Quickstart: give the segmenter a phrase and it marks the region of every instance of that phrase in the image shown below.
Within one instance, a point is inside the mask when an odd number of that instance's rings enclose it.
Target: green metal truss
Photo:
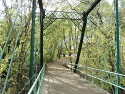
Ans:
[[[45,15],[43,21],[43,28],[44,30],[49,26],[55,21],[58,19],[62,19],[71,20],[77,27],[80,31],[82,30],[82,26],[83,20],[82,21],[83,17],[83,13],[71,12],[57,11],[50,11],[44,10]]]
[[[34,84],[32,79],[34,74],[34,68],[33,70],[34,64],[34,42],[35,28],[35,24],[36,6],[36,0],[33,0],[32,16],[32,20],[31,37],[31,44],[30,67],[30,86],[32,86],[31,91],[31,93],[34,87],[36,88],[37,82],[42,80],[38,80],[42,78],[43,80],[44,74],[44,72],[45,68],[43,64],[43,30],[44,30],[49,26],[55,21],[58,19],[64,19],[71,20],[77,27],[81,32],[81,37],[79,46],[76,61],[74,66],[74,72],[76,72],[78,71],[77,67],[79,67],[79,58],[81,53],[82,45],[84,37],[87,22],[87,18],[89,14],[101,0],[95,0],[88,10],[85,12],[81,13],[73,12],[55,11],[51,11],[43,10],[43,8],[40,3],[41,3],[41,0],[37,0],[39,1],[40,9],[40,24],[41,28],[40,35],[40,54],[41,70],[38,77],[35,82]],[[120,58],[119,35],[119,22],[118,17],[119,19],[118,10],[118,0],[114,0],[115,16],[116,21],[115,24],[116,27],[115,38],[116,45],[115,46],[116,51],[115,52],[116,57],[115,66],[115,72],[105,71],[106,70],[97,69],[86,66],[80,66],[87,69],[86,71],[89,70],[91,70],[92,74],[84,73],[87,75],[92,77],[92,79],[95,78],[107,83],[115,86],[115,94],[119,94],[119,88],[125,90],[125,88],[120,86],[119,79],[120,76],[125,77],[125,75],[119,74],[120,70],[119,69]],[[7,74],[3,88],[2,93],[3,94],[5,94],[5,92],[7,85],[10,72],[12,65],[13,60],[17,45],[16,45],[18,41],[22,31],[21,30],[25,21],[25,17],[20,26],[20,28],[18,34],[17,33],[16,43],[13,49],[13,51],[10,62]],[[103,78],[99,78],[93,75],[93,72],[100,71],[100,73],[103,73],[110,74],[111,78],[113,73],[113,76],[116,76],[116,80],[115,83],[108,82]],[[6,43],[3,48],[2,53],[0,57],[0,60],[2,60],[3,53],[5,52],[5,49],[8,43],[8,41],[9,39],[15,24],[15,22],[17,18],[18,14],[20,10],[17,10],[17,14],[11,28],[7,38]],[[42,84],[41,83],[39,88],[40,88]],[[24,0],[20,0],[22,1]],[[42,68],[43,66],[43,70]]]

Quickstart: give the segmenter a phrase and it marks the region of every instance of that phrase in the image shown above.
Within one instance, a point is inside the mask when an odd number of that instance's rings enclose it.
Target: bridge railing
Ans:
[[[102,89],[104,84],[105,83],[111,85],[120,89],[125,90],[125,87],[120,84],[118,86],[115,80],[118,75],[121,80],[124,79],[125,79],[125,75],[114,72],[109,71],[95,68],[85,66],[81,65],[78,65],[78,69],[76,69],[78,74],[81,75],[85,77],[85,79],[90,81],[94,84],[95,79],[101,81],[102,82],[100,86],[101,86]],[[71,69],[73,71],[75,68],[74,69],[75,63],[73,63],[63,62],[64,65],[68,65],[66,66]],[[92,79],[87,79],[87,77],[90,77]],[[97,74],[101,74],[99,76],[95,75]]]
[[[32,86],[27,94],[40,94],[42,89],[43,82],[45,73],[45,64],[39,73],[37,77]]]

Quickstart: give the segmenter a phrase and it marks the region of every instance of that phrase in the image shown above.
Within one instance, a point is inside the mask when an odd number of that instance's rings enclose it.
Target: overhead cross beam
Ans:
[[[55,21],[58,19],[64,19],[71,20],[76,26],[80,31],[82,31],[83,17],[83,13],[71,12],[57,11],[53,11],[41,10],[45,12],[45,15],[43,16],[45,16],[43,21],[44,23],[43,24],[43,28],[44,30],[49,26]],[[96,6],[101,0],[95,0],[91,6],[86,12],[87,17],[89,14]]]
[[[70,20],[76,25],[79,30],[83,29],[82,28],[82,22],[83,24],[82,20],[83,18],[83,13],[71,12],[57,11],[50,11],[44,10],[45,12],[45,17],[43,21],[44,23],[43,28],[44,30],[49,26],[55,21],[58,19],[63,19]]]
[[[46,11],[45,9],[45,14],[46,12],[45,16],[46,18],[53,19],[61,19],[74,20],[82,20],[83,14],[84,13],[71,12],[57,11]]]

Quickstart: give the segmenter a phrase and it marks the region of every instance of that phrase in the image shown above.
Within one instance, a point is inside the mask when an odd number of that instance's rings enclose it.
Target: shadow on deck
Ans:
[[[109,93],[108,92],[103,90],[96,86],[91,84],[91,83],[87,81],[82,78],[78,77],[80,76],[76,74],[72,72],[70,72],[72,71],[68,69],[63,66],[62,65],[62,61],[60,60],[57,61],[49,64],[47,72],[45,76],[45,78],[43,86],[43,90],[41,94],[111,94]]]

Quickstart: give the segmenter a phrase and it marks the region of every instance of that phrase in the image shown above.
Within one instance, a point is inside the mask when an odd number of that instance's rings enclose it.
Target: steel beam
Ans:
[[[78,65],[81,52],[83,41],[84,36],[87,22],[87,18],[89,14],[96,6],[101,0],[95,0],[95,2],[93,2],[93,3],[89,9],[85,12],[84,11],[83,17],[83,21],[84,21],[82,29],[81,37],[79,46],[76,60],[74,70],[75,74],[77,71],[77,65]]]
[[[89,14],[97,5],[101,0],[95,0],[88,10],[86,11],[86,15],[90,15]]]
[[[119,68],[120,60],[120,52],[119,39],[119,20],[118,7],[118,0],[114,0],[114,4],[115,16],[116,21],[115,26],[116,26],[115,37],[115,45],[116,43],[115,50],[116,48],[115,53],[115,60],[116,58],[115,63],[115,72],[117,73],[116,76],[116,84],[118,87],[120,80],[118,73],[120,72]],[[119,88],[117,87],[115,87],[115,94],[119,94]]]
[[[77,72],[76,68],[77,70],[77,65],[78,65],[81,52],[83,41],[83,37],[84,39],[85,32],[87,21],[87,17],[86,13],[83,13],[83,21],[84,21],[82,29],[81,37],[79,46],[76,60],[74,70],[75,74]]]
[[[45,12],[43,8],[42,0],[38,0],[40,11],[40,69],[38,70],[41,70],[43,66],[43,20],[45,17]]]
[[[49,26],[55,21],[58,19],[63,19],[70,20],[74,23],[75,23],[76,26],[78,27],[79,30],[78,24],[77,26],[76,23],[77,25],[77,22],[82,21],[83,17],[83,13],[71,12],[57,11],[49,11],[45,10],[46,14],[45,12],[44,26],[43,28],[44,30]]]
[[[36,10],[36,0],[33,0],[32,14],[32,22],[31,35],[31,43],[30,56],[30,88],[32,86],[33,82],[34,66],[34,47],[35,33],[35,24]]]

